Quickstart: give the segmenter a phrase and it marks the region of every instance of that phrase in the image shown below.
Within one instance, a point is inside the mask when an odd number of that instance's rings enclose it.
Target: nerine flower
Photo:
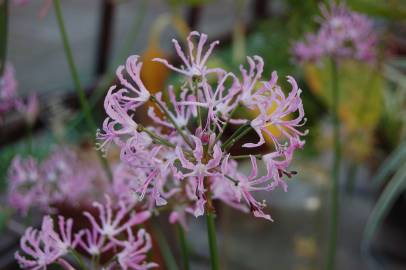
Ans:
[[[40,163],[34,160],[32,157],[24,158],[17,156],[13,160],[8,172],[8,191],[7,193],[9,204],[14,208],[25,214],[32,208],[38,208],[46,212],[51,212],[56,204],[63,203],[67,203],[74,207],[82,203],[89,203],[100,198],[99,193],[104,193],[108,186],[108,180],[99,163],[95,160],[86,160],[78,156],[77,153],[66,148],[56,148],[47,159]],[[93,188],[97,185],[97,189]]]
[[[107,251],[115,245],[109,241],[108,240],[104,235],[102,235],[96,227],[92,226],[92,228],[90,229],[84,229],[75,235],[75,241],[79,244],[77,245],[90,255],[93,256],[98,256]]]
[[[77,244],[77,241],[74,241],[72,234],[73,221],[71,218],[66,220],[63,216],[58,216],[58,229],[59,227],[58,234],[54,229],[53,219],[49,216],[44,216],[41,230],[43,239],[48,241],[52,241],[54,245],[59,252],[60,256],[67,254],[70,248],[75,248]]]
[[[20,211],[21,213],[26,214],[33,204],[34,204],[44,209],[48,206],[43,204],[44,200],[39,200],[44,192],[44,187],[42,184],[41,172],[37,163],[32,157],[25,160],[21,156],[16,156],[11,163],[8,173],[8,203],[14,208]]]
[[[293,175],[289,168],[294,152],[304,145],[302,138],[308,132],[300,130],[305,123],[304,110],[300,95],[301,91],[293,78],[288,75],[288,81],[293,88],[286,95],[279,84],[277,75],[274,71],[269,80],[263,78],[264,62],[260,56],[248,57],[248,70],[241,66],[241,78],[237,75],[219,68],[207,68],[207,61],[216,43],[212,43],[204,54],[204,46],[207,41],[207,35],[192,32],[187,39],[187,50],[182,50],[178,42],[174,40],[175,49],[183,64],[180,68],[173,66],[163,59],[154,59],[184,76],[184,80],[179,87],[169,86],[167,92],[143,94],[144,99],[133,102],[131,96],[139,97],[140,93],[136,91],[131,95],[127,89],[115,91],[118,87],[111,88],[105,99],[105,108],[108,115],[98,136],[102,141],[101,147],[105,148],[110,141],[120,148],[123,165],[117,172],[115,181],[118,189],[127,202],[134,203],[139,199],[141,207],[152,211],[164,205],[171,210],[170,221],[180,223],[186,228],[185,213],[201,216],[206,211],[213,211],[211,200],[217,199],[244,211],[250,211],[256,216],[270,220],[270,216],[262,212],[265,204],[255,199],[258,190],[268,192],[281,185],[286,191],[286,184],[282,178]],[[255,131],[259,138],[241,145],[248,151],[265,143],[265,136],[270,137],[274,144],[274,148],[261,157],[266,168],[265,175],[259,175],[255,159],[250,159],[253,172],[250,176],[245,176],[234,159],[248,158],[247,156],[235,157],[230,153],[231,147],[247,134],[249,130]],[[148,116],[153,120],[151,125],[135,121],[133,117],[141,104],[148,106]],[[255,119],[235,118],[234,114],[240,107],[259,113]],[[225,138],[225,129],[242,124],[230,138]],[[132,65],[138,67],[131,69],[132,77],[139,78],[141,70],[141,65]],[[120,68],[118,74],[119,79],[125,88],[132,88],[124,81]],[[128,61],[134,61],[139,56],[131,56]],[[199,37],[198,44],[194,43],[193,37]],[[269,130],[277,130],[279,134],[275,134]],[[148,98],[154,105],[145,102]],[[143,92],[149,90],[140,86]]]
[[[180,68],[178,68],[168,63],[167,59],[156,58],[152,60],[154,61],[161,62],[169,68],[184,75],[190,79],[198,77],[199,78],[205,78],[208,74],[213,73],[222,73],[222,70],[217,68],[208,68],[206,65],[207,61],[215,46],[219,44],[219,41],[215,41],[210,44],[209,47],[205,53],[203,51],[208,38],[206,34],[201,34],[196,31],[193,31],[188,35],[187,40],[188,51],[185,53],[182,49],[179,43],[176,39],[171,39],[175,47],[177,55],[179,56],[183,64]],[[192,40],[193,37],[200,37],[196,49],[194,43]]]
[[[39,103],[37,94],[33,93],[35,94],[30,95],[27,100],[26,102],[21,101],[21,100],[17,101],[16,105],[17,109],[21,112],[25,119],[28,125],[32,126],[35,122],[36,121],[40,111],[39,110]]]
[[[53,263],[60,257],[60,253],[58,249],[54,246],[52,241],[46,238],[44,239],[42,236],[42,232],[32,228],[33,227],[29,227],[21,238],[20,241],[20,246],[22,250],[27,256],[22,255],[18,252],[15,253],[15,258],[18,262],[21,268],[33,270],[46,269],[47,266]]]
[[[59,216],[59,234],[54,229],[52,220],[49,216],[45,216],[43,219],[41,230],[37,230],[31,227],[28,228],[20,240],[20,246],[22,250],[28,257],[22,255],[18,252],[15,253],[15,258],[19,263],[21,268],[34,270],[41,269],[46,269],[47,266],[54,263],[58,259],[68,253],[68,249],[75,248],[76,242],[72,240],[72,219],[65,220],[63,217]]]
[[[104,230],[90,218],[90,228],[83,229],[73,235],[73,220],[58,216],[58,226],[56,231],[51,216],[44,216],[40,231],[31,227],[26,230],[20,241],[20,247],[24,254],[16,252],[15,257],[22,269],[34,270],[45,269],[50,265],[57,263],[64,267],[64,269],[73,269],[71,265],[63,258],[75,250],[75,256],[79,256],[77,248],[81,248],[87,252],[90,256],[100,264],[98,257],[107,251],[112,252],[113,256],[111,260],[105,265],[101,262],[103,266],[112,269],[118,265],[122,269],[146,270],[158,266],[157,264],[146,261],[147,257],[146,255],[152,246],[151,239],[148,233],[143,229],[139,230],[135,239],[133,232],[135,226],[150,216],[142,213],[136,217],[137,221],[134,223],[134,216],[125,217],[129,219],[118,229],[116,222],[122,222],[128,211],[123,212],[122,209],[118,210],[115,220],[110,222],[113,214],[111,207],[111,202],[108,198],[106,201],[108,205],[101,208],[107,210],[101,214],[101,218],[104,222]],[[108,225],[117,229],[108,230]]]
[[[278,138],[273,133],[269,131],[268,127],[276,127],[284,136],[288,141],[293,137],[299,140],[301,136],[306,135],[307,131],[303,132],[298,129],[304,125],[306,121],[304,117],[304,112],[301,98],[300,97],[301,91],[293,77],[288,76],[288,82],[291,84],[292,88],[287,98],[281,88],[277,84],[277,76],[275,71],[272,75],[272,80],[268,83],[264,83],[267,93],[268,91],[269,100],[257,104],[258,109],[260,110],[260,114],[255,119],[251,121],[251,125],[258,135],[260,139],[258,143],[255,144],[251,143],[246,143],[243,147],[256,147],[265,143],[265,140],[261,132],[265,133],[271,138],[275,145],[276,149],[280,150],[284,146],[278,140]],[[289,117],[294,116],[295,112],[297,115],[295,119],[289,119]]]
[[[184,169],[188,170],[188,172],[182,173],[182,178],[196,176],[198,180],[198,190],[203,193],[204,192],[203,179],[206,176],[212,176],[220,173],[212,170],[216,168],[220,165],[222,154],[221,148],[219,144],[216,144],[213,148],[213,154],[212,158],[208,158],[204,157],[203,144],[201,140],[195,136],[192,136],[195,146],[192,157],[193,157],[194,161],[188,160],[180,147],[176,147],[176,152],[178,156],[179,160],[181,164]]]
[[[122,251],[117,254],[117,260],[120,267],[124,270],[130,269],[141,270],[145,270],[153,268],[158,267],[158,264],[150,262],[146,262],[147,256],[147,252],[151,249],[152,245],[151,237],[144,229],[140,229],[137,234],[137,238],[134,237],[132,230],[127,229],[127,233],[128,237],[125,241],[120,241],[119,245],[123,247]]]
[[[10,64],[6,64],[3,75],[0,79],[0,114],[4,113],[12,108],[16,105],[17,97],[17,82],[15,79],[15,72],[13,66]]]
[[[98,202],[94,202],[93,206],[97,208],[99,212],[99,218],[100,222],[96,221],[95,217],[88,212],[84,212],[84,214],[89,220],[93,227],[102,235],[110,238],[114,238],[121,233],[127,229],[135,225],[142,223],[150,217],[150,212],[146,211],[136,213],[129,208],[123,201],[119,201],[117,204],[118,209],[114,209],[114,207],[109,196],[106,196],[106,204],[104,205]]]
[[[298,42],[293,46],[293,53],[299,61],[313,61],[317,62],[323,57],[328,56],[336,59],[349,58],[365,61],[375,60],[377,37],[373,29],[373,23],[368,17],[359,13],[352,11],[343,3],[337,5],[333,3],[328,7],[322,4],[320,7],[322,17],[318,19],[320,27],[317,33],[307,33],[304,41]]]

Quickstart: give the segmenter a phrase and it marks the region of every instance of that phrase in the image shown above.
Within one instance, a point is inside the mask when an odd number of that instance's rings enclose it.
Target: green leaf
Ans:
[[[405,141],[394,150],[384,162],[372,180],[372,184],[377,187],[378,187],[382,186],[385,180],[391,173],[395,172],[398,167],[406,162],[406,141]]]
[[[383,192],[375,206],[370,216],[365,228],[363,238],[362,244],[364,248],[368,248],[370,245],[377,230],[393,204],[400,194],[405,190],[406,186],[406,165],[403,165],[397,172],[393,177]]]

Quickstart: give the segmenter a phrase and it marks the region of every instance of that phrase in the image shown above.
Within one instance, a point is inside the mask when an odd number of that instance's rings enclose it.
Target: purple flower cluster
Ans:
[[[150,262],[146,262],[146,254],[151,248],[151,239],[149,234],[144,229],[140,229],[134,236],[135,226],[142,223],[150,217],[149,212],[145,212],[136,213],[132,208],[121,201],[113,206],[109,197],[107,195],[105,204],[93,203],[99,213],[98,217],[87,212],[83,213],[89,219],[89,227],[73,233],[73,220],[58,216],[58,227],[55,231],[53,219],[49,216],[44,216],[40,231],[31,227],[26,230],[20,241],[20,246],[23,253],[16,252],[15,257],[20,264],[21,268],[34,270],[45,269],[49,265],[57,263],[64,267],[64,269],[74,269],[63,257],[73,253],[78,257],[78,250],[82,250],[95,261],[107,252],[113,253],[113,258],[105,265],[106,269],[114,269],[118,268],[123,269],[146,270],[157,266],[157,264]]]
[[[273,72],[270,80],[262,78],[264,62],[260,56],[248,57],[248,68],[240,66],[241,76],[220,68],[208,68],[207,63],[210,55],[218,42],[213,42],[206,47],[208,36],[194,31],[188,35],[185,51],[177,41],[173,40],[176,51],[182,63],[180,67],[176,67],[164,59],[154,59],[184,77],[182,85],[177,89],[173,86],[169,86],[167,91],[152,94],[143,83],[140,76],[142,65],[138,56],[130,56],[125,64],[117,69],[118,84],[110,88],[105,99],[104,107],[108,116],[97,134],[100,149],[106,151],[112,143],[120,148],[120,157],[123,163],[118,166],[114,173],[114,191],[124,200],[133,202],[140,201],[145,208],[150,210],[164,205],[171,210],[170,221],[182,223],[186,227],[186,212],[197,217],[211,210],[211,199],[218,199],[241,210],[250,211],[256,216],[271,220],[271,217],[263,212],[266,203],[257,201],[254,194],[260,191],[270,191],[279,186],[286,190],[287,186],[282,177],[292,175],[288,170],[295,150],[305,145],[302,138],[308,131],[300,131],[305,122],[303,106],[300,96],[301,91],[293,78],[287,77],[291,88],[287,96],[278,83],[277,73]],[[240,172],[236,160],[243,157],[231,155],[230,148],[250,131],[255,131],[260,139],[241,145],[251,154],[251,149],[265,144],[264,135],[272,139],[274,147],[270,152],[262,156],[247,155],[246,158],[252,162],[252,172],[248,175]],[[147,127],[133,119],[140,107],[147,107],[148,117],[154,122]],[[254,120],[235,118],[234,114],[240,108],[260,112]],[[230,125],[239,125],[237,131],[227,139],[224,132]],[[260,176],[257,166],[257,159],[261,159],[267,172]],[[270,131],[271,126],[278,134]]]
[[[8,111],[15,106],[17,97],[17,82],[15,79],[15,72],[13,67],[10,63],[5,66],[4,74],[0,79],[0,118],[3,113]]]
[[[80,159],[76,153],[65,148],[55,150],[49,158],[40,164],[31,157],[24,159],[18,156],[13,160],[9,169],[8,182],[8,200],[10,205],[24,214],[30,209],[35,207],[47,212],[52,212],[52,207],[58,204],[65,203],[75,206],[81,203],[88,203],[103,195],[108,186],[108,181],[102,169],[97,161],[88,161]],[[97,189],[93,188],[97,186]]]
[[[0,77],[0,122],[1,122],[3,114],[14,109],[16,109],[22,114],[29,125],[33,125],[37,118],[39,113],[39,104],[37,96],[35,93],[30,96],[26,103],[18,96],[17,91],[17,82],[15,78],[15,72],[13,67],[11,64],[7,64],[5,67],[4,73],[2,77]]]
[[[308,33],[304,41],[296,43],[293,48],[293,53],[299,61],[318,61],[325,56],[332,57],[338,60],[344,58],[350,58],[362,61],[370,61],[375,59],[376,49],[377,37],[373,29],[373,23],[368,17],[359,13],[352,11],[343,3],[337,5],[332,3],[328,9],[324,4],[320,6],[322,18],[320,18],[320,27],[317,33]]]

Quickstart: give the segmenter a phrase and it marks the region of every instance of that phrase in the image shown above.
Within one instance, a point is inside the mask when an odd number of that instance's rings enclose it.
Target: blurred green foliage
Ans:
[[[179,6],[183,5],[190,6],[198,6],[207,4],[213,1],[214,0],[166,0],[167,3],[172,6]]]
[[[343,134],[347,146],[344,150],[348,150],[347,156],[358,161],[362,161],[369,157],[373,149],[374,139],[374,133],[380,119],[383,107],[383,100],[384,80],[380,71],[368,63],[347,60],[339,62],[339,90],[340,94],[339,99],[339,114],[340,120],[344,128]],[[327,61],[319,65],[309,64],[305,67],[306,77],[312,91],[321,98],[328,107],[331,107],[331,67]]]
[[[348,5],[356,11],[364,13],[372,16],[376,16],[383,17],[390,20],[401,20],[406,18],[406,1],[402,0],[348,0]]]

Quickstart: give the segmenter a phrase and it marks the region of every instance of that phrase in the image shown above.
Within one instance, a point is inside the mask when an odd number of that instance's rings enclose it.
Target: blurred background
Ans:
[[[210,40],[221,40],[209,64],[237,71],[247,55],[259,55],[264,57],[266,78],[276,69],[280,78],[291,75],[296,78],[303,92],[304,107],[308,121],[306,125],[310,132],[306,139],[306,144],[291,168],[299,173],[290,180],[288,193],[278,189],[267,196],[274,223],[256,219],[220,204],[218,214],[219,245],[224,269],[288,269],[303,270],[322,269],[326,247],[332,150],[332,129],[329,118],[330,104],[328,97],[328,71],[316,65],[298,65],[290,54],[292,45],[303,38],[304,33],[318,28],[314,18],[319,12],[319,0],[105,0],[71,0],[61,1],[66,23],[81,81],[92,105],[92,110],[99,123],[104,119],[103,97],[115,78],[115,69],[131,54],[141,54],[145,64],[142,77],[149,89],[160,90],[169,82],[179,84],[178,80],[160,65],[147,62],[155,57],[173,58],[172,37],[183,40],[190,30],[197,30],[208,34]],[[337,269],[406,269],[406,6],[406,2],[401,0],[347,0],[349,7],[372,18],[379,37],[378,64],[344,63],[340,74],[342,83],[339,110],[342,127],[342,156],[340,187],[341,201],[337,261]],[[13,64],[18,84],[18,95],[25,99],[37,92],[40,110],[32,112],[35,121],[27,122],[26,116],[15,110],[6,113],[0,124],[0,269],[18,269],[13,257],[21,231],[29,224],[38,225],[41,219],[40,210],[33,210],[24,218],[8,206],[6,196],[10,162],[18,154],[23,156],[32,155],[39,160],[44,160],[57,145],[66,145],[83,155],[92,155],[94,147],[91,134],[84,132],[86,126],[78,110],[78,103],[64,54],[53,8],[47,10],[46,1],[37,0],[23,6],[10,5],[8,61]],[[204,223],[192,218],[188,236],[192,251],[192,269],[207,269],[207,243]],[[176,256],[179,254],[171,228],[161,225]],[[162,216],[162,224],[166,223],[166,217]]]

